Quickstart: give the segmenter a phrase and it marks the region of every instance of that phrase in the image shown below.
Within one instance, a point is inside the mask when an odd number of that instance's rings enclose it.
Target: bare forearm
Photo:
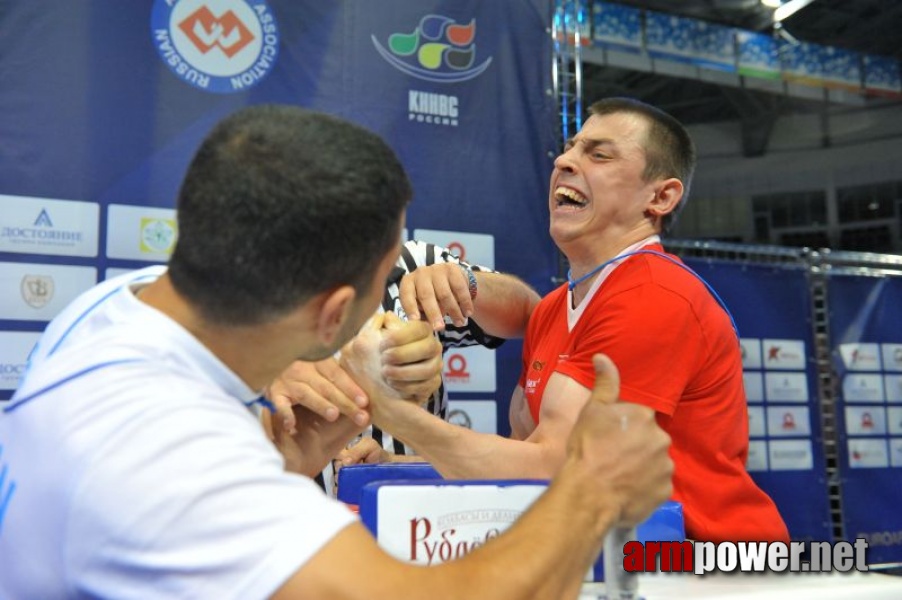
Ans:
[[[616,510],[608,499],[593,492],[593,481],[579,466],[571,463],[540,498],[505,533],[460,559],[431,567],[420,567],[398,562],[376,549],[374,541],[356,524],[341,532],[280,590],[275,598],[324,597],[345,600],[384,597],[401,599],[422,598],[437,600],[487,597],[487,591],[494,600],[565,600],[577,597],[583,577],[599,552],[604,535],[616,518]]]
[[[421,409],[411,410],[404,406],[397,406],[398,411],[388,411],[374,416],[379,426],[412,447],[418,455],[430,463],[446,478],[537,478],[546,479],[552,477],[563,461],[564,450],[562,445],[549,446],[537,443],[511,440],[499,436],[480,433],[448,423]]]
[[[539,295],[525,283],[514,276],[499,273],[475,272],[478,293],[474,303],[474,319],[487,334],[503,338],[523,338],[530,314],[540,299]]]

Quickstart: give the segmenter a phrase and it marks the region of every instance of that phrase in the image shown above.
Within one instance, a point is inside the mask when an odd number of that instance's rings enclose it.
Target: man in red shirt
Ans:
[[[590,117],[556,160],[549,191],[550,233],[571,264],[567,283],[543,298],[531,316],[524,343],[523,372],[510,404],[512,439],[485,436],[410,413],[402,430],[393,431],[447,477],[552,477],[564,460],[566,440],[594,382],[591,358],[596,352],[609,355],[621,371],[621,399],[654,408],[659,425],[673,437],[671,453],[675,463],[674,498],[683,503],[688,537],[700,540],[789,540],[787,529],[773,501],[754,483],[744,467],[748,452],[748,421],[739,342],[729,314],[706,284],[675,257],[664,253],[658,236],[667,230],[685,201],[695,164],[693,141],[680,123],[658,109],[631,99],[607,99],[590,106]]]

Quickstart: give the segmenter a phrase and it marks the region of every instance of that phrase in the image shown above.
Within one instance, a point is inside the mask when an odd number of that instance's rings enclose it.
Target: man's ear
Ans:
[[[646,215],[655,219],[662,217],[674,211],[678,205],[682,198],[684,189],[682,182],[676,178],[669,178],[664,180],[655,187],[655,194],[646,209]]]
[[[345,323],[351,316],[353,304],[356,297],[355,289],[347,284],[330,291],[323,292],[318,316],[316,320],[316,329],[318,338],[321,344],[331,348]]]

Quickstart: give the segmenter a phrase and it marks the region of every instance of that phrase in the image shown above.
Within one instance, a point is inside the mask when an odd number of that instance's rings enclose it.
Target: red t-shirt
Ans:
[[[542,396],[550,374],[558,372],[591,389],[595,378],[591,358],[596,353],[606,353],[620,369],[621,399],[649,406],[657,412],[657,422],[672,438],[671,455],[675,463],[674,499],[682,502],[688,538],[706,541],[789,541],[788,531],[774,503],[752,480],[745,468],[748,451],[748,419],[739,343],[728,315],[696,275],[660,256],[641,254],[629,257],[613,270],[588,303],[572,331],[568,331],[567,284],[553,291],[540,302],[531,317],[524,342],[523,365],[520,381],[534,421],[538,423]],[[663,252],[660,244],[650,244],[644,249]]]

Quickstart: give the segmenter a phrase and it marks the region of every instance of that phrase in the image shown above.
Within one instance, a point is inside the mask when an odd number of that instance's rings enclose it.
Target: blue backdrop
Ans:
[[[781,267],[686,259],[686,263],[713,286],[731,311],[740,333],[743,349],[743,363],[750,418],[750,447],[749,470],[756,481],[774,500],[786,522],[792,538],[796,540],[832,540],[832,532],[829,508],[811,325],[811,304],[805,270],[801,266]]]
[[[833,344],[833,363],[840,391],[837,412],[843,518],[847,537],[869,539],[868,560],[872,563],[902,562],[902,514],[899,509],[902,498],[902,314],[902,278],[849,275],[832,275],[828,281],[828,300],[830,311],[830,338]]]
[[[111,230],[109,206],[173,209],[180,177],[199,142],[217,120],[244,105],[273,102],[298,104],[342,116],[378,132],[394,147],[410,174],[416,195],[408,213],[408,228],[494,235],[495,268],[519,275],[544,294],[557,270],[557,253],[547,233],[547,181],[556,147],[556,110],[551,94],[550,0],[356,0],[179,0],[136,2],[105,0],[44,1],[5,3],[0,38],[0,194],[29,199],[20,215],[0,214],[9,237],[0,248],[0,264],[93,266],[102,280],[109,268],[136,268],[148,263],[110,250],[119,232]],[[98,204],[97,251],[63,256],[50,249],[22,250],[11,237],[30,227],[74,230],[87,224],[61,224],[58,209],[43,198]],[[507,433],[507,400],[519,373],[519,343],[509,343],[498,352],[498,424]],[[0,300],[0,332],[40,332],[47,319],[22,317]],[[166,241],[173,223],[157,213],[154,240],[144,230],[142,244]],[[0,390],[0,399],[9,398],[12,390]]]

